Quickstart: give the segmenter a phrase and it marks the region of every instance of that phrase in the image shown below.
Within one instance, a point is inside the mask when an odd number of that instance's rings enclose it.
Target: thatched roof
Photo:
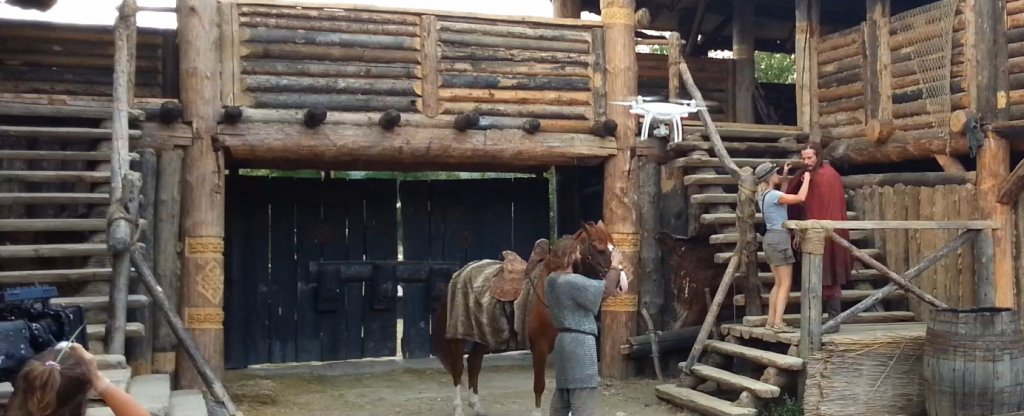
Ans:
[[[738,0],[756,2],[755,22],[756,50],[792,53],[794,47],[795,5],[797,0]],[[684,40],[688,38],[701,0],[636,0],[638,8],[648,8],[652,15],[652,30],[679,31]],[[732,49],[732,34],[733,0],[708,0],[705,14],[700,28],[701,40],[699,50]],[[864,21],[866,13],[864,0],[821,0],[821,21],[823,34],[855,26]],[[896,13],[930,3],[935,0],[891,0],[892,13]],[[583,10],[600,15],[600,0],[582,0]]]
[[[52,8],[57,2],[57,0],[6,0],[6,3],[15,7],[30,10],[36,10],[45,12]]]

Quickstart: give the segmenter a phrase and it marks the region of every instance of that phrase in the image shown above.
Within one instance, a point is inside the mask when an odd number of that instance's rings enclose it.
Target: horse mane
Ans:
[[[576,232],[573,237],[581,246],[587,242],[588,240],[597,247],[607,247],[612,241],[611,234],[607,230],[602,220],[596,223],[590,221],[582,223],[581,229]]]

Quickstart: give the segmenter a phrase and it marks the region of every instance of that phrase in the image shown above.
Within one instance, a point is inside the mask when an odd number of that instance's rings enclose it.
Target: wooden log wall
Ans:
[[[490,19],[423,14],[401,11],[338,10],[255,4],[222,3],[224,43],[223,104],[265,109],[302,109],[317,106],[333,111],[363,114],[374,121],[382,112],[393,109],[401,113],[403,122],[427,118],[445,122],[447,126],[458,114],[478,112],[482,128],[519,128],[529,119],[540,120],[540,131],[586,133],[605,112],[602,30],[596,24],[562,25],[521,20],[497,21]]]
[[[851,202],[855,211],[865,220],[924,220],[937,221],[978,220],[976,188],[969,184],[925,187],[899,185],[882,187],[875,186],[852,189],[853,195]],[[915,285],[952,307],[972,307],[975,302],[975,281],[973,244],[968,244],[944,259],[914,280]],[[957,236],[963,230],[870,230],[868,237],[881,252],[886,265],[898,273],[904,272]],[[910,308],[915,314],[918,321],[928,321],[933,308],[914,297],[910,297]],[[886,282],[878,281],[876,289]]]
[[[89,26],[0,19],[0,93],[111,97],[112,93],[114,57],[113,29],[109,26]],[[177,97],[175,35],[173,31],[140,28],[137,37],[138,44],[134,96],[143,98]]]
[[[819,121],[823,136],[838,138],[863,136],[863,129],[866,121],[865,114],[864,83],[864,61],[865,49],[863,24],[820,37],[818,49],[818,76]]]
[[[960,0],[956,6],[951,43],[949,88],[950,96],[950,110],[930,108],[929,101],[924,98],[927,91],[935,89],[928,83],[937,76],[923,71],[935,66],[924,62],[939,58],[945,51],[927,49],[928,45],[921,44],[923,40],[944,36],[947,29],[937,20],[944,11],[922,13],[916,9],[891,17],[889,48],[890,46],[893,126],[900,132],[907,132],[927,130],[940,131],[948,128],[948,114],[935,114],[936,112],[951,111],[967,108],[970,103],[965,75],[964,45],[966,33],[966,25],[964,16],[965,0]],[[931,99],[932,107],[939,100]],[[900,15],[914,16],[909,18]]]
[[[890,77],[892,92],[892,114],[896,135],[902,136],[916,133],[920,136],[939,135],[938,129],[947,127],[948,116],[933,114],[939,110],[929,107],[929,103],[924,99],[926,90],[931,87],[927,82],[935,76],[924,71],[934,66],[933,59],[944,50],[923,50],[927,45],[921,45],[927,38],[944,36],[944,28],[936,21],[938,12],[922,13],[916,8],[890,17],[890,34],[888,51],[892,68],[881,76]],[[864,96],[866,73],[872,69],[864,65],[867,54],[863,24],[821,37],[818,49],[820,122],[824,135],[837,139],[865,138],[865,125],[869,120],[865,113],[866,104]],[[956,8],[953,26],[950,77],[951,111],[969,107],[965,73],[963,47],[965,39],[964,1],[960,0]],[[1022,29],[1020,55],[1024,57],[1024,29]],[[1024,13],[1018,24],[1024,27]],[[1024,91],[1021,91],[1021,104],[1024,104]],[[1024,90],[1024,75],[1020,86]],[[1024,62],[1019,70],[1024,73]]]
[[[1024,0],[1008,0],[1006,4],[1006,11],[1007,17],[1006,21],[1007,55],[1007,71],[1009,79],[1009,91],[1008,95],[1009,115],[1009,120],[1024,120]]]
[[[733,108],[735,77],[735,61],[731,59],[722,59],[698,57],[687,57],[686,62],[705,100],[714,101],[707,107],[713,120],[717,122],[729,122],[734,121]],[[637,53],[639,94],[646,96],[661,96],[668,97],[668,55],[644,53]],[[679,99],[692,99],[684,88],[680,88]],[[694,114],[693,119],[698,120]]]

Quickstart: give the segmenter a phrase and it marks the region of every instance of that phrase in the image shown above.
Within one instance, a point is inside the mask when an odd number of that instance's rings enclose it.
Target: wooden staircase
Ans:
[[[804,361],[795,355],[797,350],[769,351],[780,347],[762,343],[743,345],[744,339],[736,336],[726,336],[724,340],[709,339],[703,349],[702,359],[694,365],[680,383],[667,384],[656,387],[656,396],[668,402],[702,415],[758,415],[760,407],[767,401],[780,397],[785,387],[804,370]],[[689,237],[709,235],[709,243],[722,248],[712,259],[717,264],[729,264],[740,237],[737,226],[737,180],[727,173],[721,160],[709,154],[709,143],[699,135],[690,135],[686,140],[670,144],[670,152],[684,156],[669,163],[682,171],[682,176],[689,202]],[[788,161],[792,162],[793,170],[800,168],[798,153],[800,146],[793,137],[791,128],[776,126],[762,126],[763,130],[756,138],[727,136],[729,129],[720,130],[723,142],[736,166],[752,168],[768,161],[781,167]],[[887,282],[879,273],[854,261],[852,280],[843,291],[843,303],[862,301]],[[854,318],[860,322],[903,320],[914,319],[911,312],[884,312],[879,306]],[[774,278],[759,246],[757,254],[759,268],[757,277],[762,284],[761,303],[766,306]],[[870,247],[869,232],[851,231],[851,241],[862,247]],[[753,330],[763,326],[765,317],[749,316],[743,319]],[[790,306],[800,305],[800,292],[797,286],[789,295]],[[735,306],[746,306],[746,296],[741,293],[732,297]],[[861,251],[882,262],[880,250],[868,248]],[[906,293],[898,290],[888,296],[887,300],[906,299]],[[799,327],[799,315],[786,315],[787,323]],[[739,267],[734,285],[739,285],[744,277]],[[847,212],[851,220],[859,219],[857,212]],[[754,221],[761,222],[761,215],[758,211]]]
[[[99,118],[95,108],[84,108],[76,112],[74,107],[9,105],[0,105],[0,286],[6,287],[39,284],[55,284],[62,296],[51,300],[53,306],[82,306],[85,311],[90,349],[95,352],[102,350],[112,268],[110,254],[106,244],[107,210],[110,203],[111,153],[112,130],[103,127],[105,121]],[[144,336],[146,329],[142,323],[132,322],[127,325],[126,337]],[[131,295],[128,302],[129,308],[146,307],[150,301],[143,295]],[[136,139],[142,136],[141,131],[132,130],[128,136]],[[130,157],[137,160],[138,155],[133,153]],[[113,112],[107,109],[108,119]]]

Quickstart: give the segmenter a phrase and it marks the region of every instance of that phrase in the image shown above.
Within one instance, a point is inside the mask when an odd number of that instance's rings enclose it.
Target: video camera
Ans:
[[[49,305],[50,299],[58,295],[55,287],[48,285],[38,285],[25,287],[3,289],[0,301],[0,382],[13,382],[24,365],[37,354],[50,348],[63,341],[70,341],[88,348],[87,332],[79,329],[85,325],[84,313],[80,306],[54,308]]]

